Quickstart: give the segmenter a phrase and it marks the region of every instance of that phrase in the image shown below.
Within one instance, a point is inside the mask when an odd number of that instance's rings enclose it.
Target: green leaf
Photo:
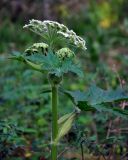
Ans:
[[[29,56],[29,60],[34,61],[36,61],[38,63],[42,63],[43,65],[43,69],[44,69],[53,73],[57,76],[61,76],[66,73],[71,72],[76,74],[80,77],[84,76],[83,75],[83,72],[81,70],[79,65],[78,64],[74,64],[72,60],[73,59],[66,59],[62,61],[60,61],[60,60],[57,56],[57,55],[52,52],[49,51],[47,55],[48,56],[40,55],[38,54]]]
[[[113,107],[109,104],[110,105],[106,104],[100,104],[96,105],[93,105],[94,108],[98,111],[103,112],[101,111],[108,112],[115,115],[116,116],[123,117],[121,118],[126,118],[128,115],[128,111],[121,109],[117,107]]]
[[[92,85],[86,92],[76,91],[66,91],[61,89],[61,91],[67,95],[77,107],[78,107],[82,110],[87,111],[95,110],[102,111],[106,111],[120,115],[124,115],[128,116],[128,111],[123,110],[117,107],[112,107],[110,103],[124,100],[128,100],[128,94],[123,89],[119,88],[115,90],[104,90],[100,88],[95,85]]]
[[[52,53],[54,52],[50,52],[47,54],[48,55],[44,57],[43,62],[44,65],[46,70],[52,70],[50,71],[54,70],[59,67],[60,63],[60,61],[56,54]]]
[[[33,134],[38,132],[34,129],[32,128],[24,128],[23,131],[25,133],[33,133]]]
[[[11,57],[8,58],[10,59],[17,60],[22,62],[26,64],[31,68],[34,70],[41,71],[39,72],[43,72],[45,71],[41,68],[43,68],[41,64],[38,64],[34,63],[29,60],[23,55],[20,54],[16,54]]]
[[[37,52],[36,54],[32,54],[28,55],[24,54],[20,54],[19,52],[14,53],[14,55],[9,59],[12,59],[20,61],[26,64],[33,69],[38,71],[43,72],[45,71],[53,73],[57,76],[59,77],[63,76],[63,74],[70,72],[74,73],[80,77],[84,76],[83,75],[83,72],[81,70],[79,65],[73,63],[72,59],[70,59],[60,60],[58,56],[54,53],[51,51],[50,50],[47,54],[47,55],[42,54]]]
[[[61,71],[62,73],[66,73],[70,72],[74,73],[80,77],[83,77],[83,73],[79,65],[78,64],[74,64],[72,60],[68,59],[66,60],[64,60],[62,64]]]
[[[33,55],[28,56],[28,58],[30,61],[43,64],[43,69],[52,72],[50,71],[55,71],[56,69],[60,67],[60,60],[59,59],[53,52],[49,51],[47,54],[47,56],[46,56],[42,54],[42,55],[38,53]]]

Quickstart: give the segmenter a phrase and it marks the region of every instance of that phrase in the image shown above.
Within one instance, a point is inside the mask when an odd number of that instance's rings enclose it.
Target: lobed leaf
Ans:
[[[117,115],[118,114],[119,116],[124,115],[128,116],[128,111],[125,111],[121,109],[116,107],[112,107],[110,103],[118,101],[127,100],[128,100],[128,94],[123,89],[119,88],[118,88],[115,90],[104,90],[100,88],[93,84],[86,92],[76,91],[70,91],[60,90],[64,93],[72,100],[72,102],[82,110],[87,111],[91,111],[95,110],[102,111],[106,111],[114,113]]]

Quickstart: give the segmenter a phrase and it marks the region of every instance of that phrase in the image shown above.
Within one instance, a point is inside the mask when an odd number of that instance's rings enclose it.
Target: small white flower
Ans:
[[[40,48],[47,49],[48,48],[48,44],[41,42],[43,43],[34,43],[32,47],[36,48],[36,49]]]
[[[66,38],[70,37],[69,36],[69,34],[67,33],[61,32],[63,31],[58,31],[57,33],[65,37]]]

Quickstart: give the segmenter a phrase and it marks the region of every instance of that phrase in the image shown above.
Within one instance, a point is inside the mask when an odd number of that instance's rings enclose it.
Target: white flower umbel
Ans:
[[[73,30],[69,30],[66,26],[57,22],[53,21],[46,20],[44,21],[34,20],[34,19],[29,21],[29,24],[25,25],[24,28],[28,28],[32,31],[38,34],[46,39],[49,37],[50,37],[52,42],[52,38],[56,38],[54,36],[62,37],[63,38],[71,44],[78,48],[80,48],[84,50],[86,49],[86,47],[84,39],[76,35],[76,34]]]

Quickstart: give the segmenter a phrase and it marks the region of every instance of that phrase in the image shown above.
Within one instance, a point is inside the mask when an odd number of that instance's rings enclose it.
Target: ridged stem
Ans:
[[[53,85],[52,88],[52,140],[51,138],[52,144],[51,155],[51,159],[53,160],[57,160],[57,146],[58,145],[54,144],[54,142],[57,136],[58,132],[58,121],[57,123],[58,119],[58,111],[57,107],[58,99],[58,89],[57,85]]]

